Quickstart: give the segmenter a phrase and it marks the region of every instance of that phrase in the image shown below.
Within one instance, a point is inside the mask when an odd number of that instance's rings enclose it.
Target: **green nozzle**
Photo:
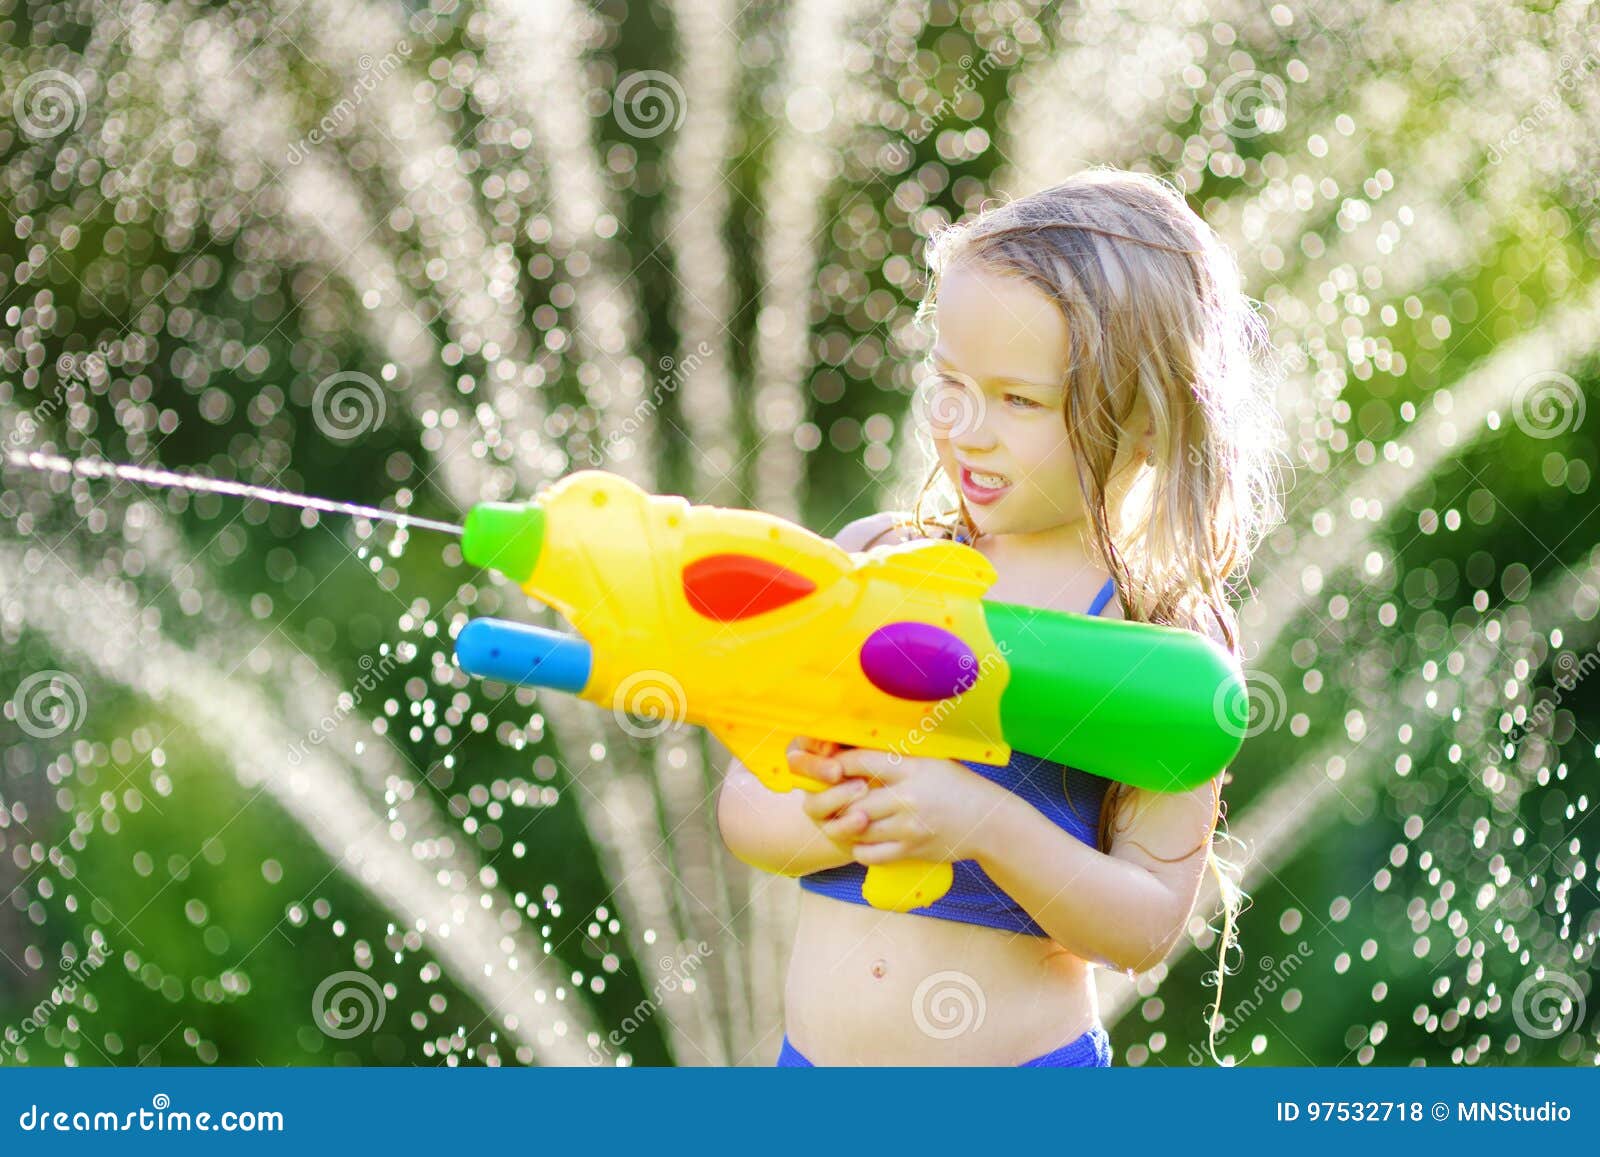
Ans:
[[[536,567],[542,548],[545,524],[545,512],[535,504],[486,502],[475,505],[467,515],[462,536],[462,554],[472,565],[501,572],[519,584],[525,583]]]

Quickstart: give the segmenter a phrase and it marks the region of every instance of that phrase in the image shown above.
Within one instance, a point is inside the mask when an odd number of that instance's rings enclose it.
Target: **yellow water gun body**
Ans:
[[[905,543],[856,554],[785,520],[761,512],[693,505],[678,496],[653,496],[619,476],[598,470],[570,474],[527,504],[480,503],[467,518],[462,549],[468,562],[500,571],[572,622],[578,636],[486,619],[470,622],[456,639],[457,659],[471,674],[569,691],[618,712],[708,727],[768,788],[779,792],[828,786],[791,773],[786,750],[795,736],[814,736],[853,746],[997,764],[1010,760],[1012,745],[1115,778],[1174,791],[1215,775],[1237,751],[1244,729],[1216,706],[1230,692],[1242,702],[1236,664],[1216,645],[1193,633],[982,601],[997,575],[986,558],[970,546],[947,542]],[[949,890],[951,864],[902,861],[868,868],[862,893],[873,907],[902,911],[930,904]],[[1171,740],[1155,759],[1133,754],[1140,724],[1165,723]],[[1105,685],[1118,670],[1145,698]],[[1123,769],[1119,775],[1080,763],[1082,756]],[[1170,687],[1174,674],[1188,683],[1182,692]]]

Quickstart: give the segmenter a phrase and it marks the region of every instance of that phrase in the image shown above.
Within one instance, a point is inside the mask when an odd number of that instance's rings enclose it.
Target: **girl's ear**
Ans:
[[[1142,463],[1146,465],[1154,465],[1155,448],[1154,422],[1147,405],[1142,395],[1136,395],[1126,422],[1126,428],[1129,432],[1131,442],[1129,460],[1134,463]]]

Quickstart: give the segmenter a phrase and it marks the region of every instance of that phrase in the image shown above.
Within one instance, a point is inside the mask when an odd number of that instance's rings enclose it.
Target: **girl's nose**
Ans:
[[[975,453],[993,449],[997,441],[990,424],[982,396],[974,394],[978,401],[970,410],[962,415],[962,420],[954,424],[949,438],[957,450]]]

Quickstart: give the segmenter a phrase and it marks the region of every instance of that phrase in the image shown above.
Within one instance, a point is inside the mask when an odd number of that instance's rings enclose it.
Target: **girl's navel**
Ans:
[[[880,958],[872,963],[871,970],[872,975],[876,978],[882,978],[886,973],[886,961]]]

